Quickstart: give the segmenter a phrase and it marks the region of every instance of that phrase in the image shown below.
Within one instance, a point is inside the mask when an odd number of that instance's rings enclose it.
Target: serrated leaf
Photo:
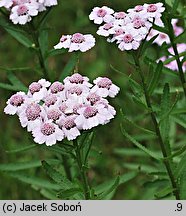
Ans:
[[[24,173],[16,172],[7,172],[6,174],[23,182],[31,185],[35,185],[41,188],[44,188],[56,190],[60,190],[60,186],[56,184],[50,183],[49,181],[36,177],[30,176]]]
[[[177,168],[176,169],[175,174],[177,177],[177,181],[179,184],[180,195],[181,199],[186,199],[186,153],[185,153],[179,163]]]
[[[171,106],[170,103],[170,89],[168,84],[165,84],[161,101],[161,105],[160,118],[161,119],[160,123],[160,130],[163,141],[168,154],[169,155],[171,155],[171,149],[169,139],[170,121],[169,116],[168,114]]]
[[[137,147],[147,154],[151,157],[157,160],[161,160],[161,157],[159,156],[160,155],[148,149],[144,146],[141,144],[130,135],[126,132],[124,128],[121,126],[121,130],[124,136],[128,139]]]
[[[33,161],[17,162],[18,163],[13,162],[15,163],[0,164],[0,170],[3,171],[16,171],[28,169],[38,167],[42,166],[41,165],[41,161],[39,160],[35,160]],[[59,164],[59,160],[46,160],[51,164]]]
[[[27,91],[27,87],[26,89],[22,87],[18,86],[14,86],[9,84],[4,83],[0,83],[0,88],[1,88],[13,91],[22,91],[26,92]]]
[[[82,193],[81,189],[76,187],[77,188],[72,188],[65,190],[61,190],[57,193],[57,197],[62,199],[66,199],[70,198],[79,193]]]
[[[175,77],[179,77],[178,73],[174,73],[176,72],[169,69],[170,68],[163,67],[162,69],[162,73],[167,74],[168,74]],[[157,67],[157,65],[156,60],[150,59],[149,57],[145,56],[144,58],[144,62],[149,65],[150,64],[151,64],[155,67],[153,68]]]
[[[123,166],[124,167],[132,171],[136,171],[140,172],[147,173],[157,172],[159,170],[155,167],[150,165],[145,164],[138,162],[140,163],[124,163]]]
[[[156,136],[155,132],[152,131],[144,128],[139,125],[138,126],[135,122],[128,118],[127,117],[123,112],[121,109],[121,113],[124,120],[133,126],[141,130],[142,131],[147,132],[145,133],[151,134]]]
[[[0,26],[1,26],[13,37],[19,42],[23,45],[28,48],[32,47],[32,42],[28,37],[24,31],[16,26],[15,26],[2,17],[1,16],[0,22]]]
[[[152,45],[152,44],[156,39],[159,35],[158,33],[157,35],[153,36],[149,41],[145,40],[140,47],[139,54],[140,57],[141,53],[143,53],[141,54],[145,53],[146,50],[148,50],[146,49]]]
[[[67,179],[66,177],[56,170],[45,161],[42,161],[42,165],[46,172],[50,177],[52,179],[58,184],[60,185],[61,189],[69,189],[74,186],[72,182]]]
[[[30,145],[15,149],[11,150],[6,150],[6,153],[9,154],[20,153],[31,149],[34,148],[38,147],[38,145],[32,144],[34,145]]]
[[[47,56],[48,57],[50,57],[63,54],[67,52],[67,50],[65,49],[52,49],[48,51]]]
[[[90,132],[86,138],[86,139],[83,143],[83,145],[80,145],[83,151],[83,156],[84,164],[88,163],[87,162],[88,156],[90,152],[92,144],[93,144],[94,134],[94,132]]]
[[[155,194],[154,196],[159,199],[165,198],[166,197],[173,193],[173,191],[174,191],[172,187],[167,187],[165,188],[160,191],[156,193]]]
[[[148,155],[139,149],[129,148],[115,148],[114,151],[114,153],[121,156],[132,157],[148,157]]]
[[[46,59],[46,58],[48,51],[48,30],[46,29],[42,29],[39,33],[39,37],[38,39],[42,55],[45,59]]]
[[[175,122],[184,128],[186,128],[186,116],[184,115],[175,115],[171,117]]]
[[[145,103],[145,102],[142,101],[141,98],[139,98],[133,95],[132,98],[135,103],[142,108],[146,110],[150,110],[149,109]]]
[[[115,179],[114,184],[110,185],[112,186],[110,187],[103,192],[97,196],[97,199],[101,200],[105,199],[105,197],[109,195],[111,193],[115,191],[119,185],[119,178],[120,180],[119,176]]]
[[[95,195],[101,194],[106,191],[109,189],[107,188],[111,188],[111,186],[115,183],[116,179],[115,177],[114,179],[112,179],[101,184],[96,186],[92,192],[93,194],[93,191]],[[119,184],[118,186],[122,184],[126,183],[131,180],[137,176],[137,172],[132,172],[134,171],[130,172],[129,172],[119,176],[120,177],[119,180]],[[106,199],[111,199],[113,194],[112,193],[116,191],[114,191],[109,195],[107,195]]]
[[[27,87],[19,80],[13,72],[8,72],[7,77],[10,82],[13,86],[18,86],[20,88],[25,89],[25,91],[27,91]]]
[[[161,76],[163,67],[163,64],[160,60],[158,64],[157,62],[157,66],[155,72],[153,69],[152,74],[153,72],[152,76],[152,80],[151,78],[150,82],[148,86],[148,89],[149,95],[153,95],[151,94],[155,91],[154,90],[158,84]]]

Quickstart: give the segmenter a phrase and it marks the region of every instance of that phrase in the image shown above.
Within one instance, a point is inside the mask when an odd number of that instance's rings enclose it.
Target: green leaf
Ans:
[[[170,115],[169,111],[171,107],[170,102],[170,89],[168,84],[166,83],[164,87],[163,93],[161,101],[161,105],[160,118],[161,119],[159,125],[160,123],[160,129],[161,135],[167,151],[169,156],[170,154],[171,156],[171,149],[169,140],[170,122],[169,115]]]
[[[186,153],[185,153],[179,163],[177,169],[176,168],[175,175],[177,176],[177,180],[179,184],[179,187],[181,199],[185,200],[186,198]]]
[[[70,154],[73,158],[74,156],[73,151],[74,147],[68,144],[66,144],[65,145],[64,140],[60,146],[57,145],[53,146],[41,146],[42,149],[46,149],[48,151],[54,152],[60,154],[68,156]]]
[[[121,125],[121,130],[124,136],[128,139],[137,147],[147,154],[151,157],[157,160],[161,160],[161,157],[159,156],[160,155],[148,149],[144,146],[140,144],[140,143],[127,133],[123,127]]]
[[[65,49],[52,49],[48,51],[47,56],[48,57],[50,57],[63,54],[67,52],[67,50]]]
[[[10,72],[14,71],[19,72],[17,71],[21,72],[26,71],[30,71],[33,69],[29,67],[23,67],[13,68],[9,68],[0,66],[0,69],[7,71],[5,72]]]
[[[28,90],[26,86],[19,80],[13,72],[8,72],[7,77],[10,82],[13,86],[16,86],[20,88],[25,89],[24,91],[27,91]]]
[[[38,167],[42,166],[41,165],[41,161],[39,160],[35,160],[33,161],[19,162],[15,163],[14,161],[14,163],[0,164],[0,171],[15,171],[28,169]],[[46,160],[51,164],[59,164],[59,160]]]
[[[163,64],[160,60],[159,63],[158,62],[155,72],[153,69],[152,73],[154,74],[151,74],[152,80],[151,78],[150,82],[148,86],[148,89],[149,95],[153,95],[151,94],[155,91],[154,90],[158,84],[159,83],[162,72]]]
[[[132,157],[147,157],[148,155],[139,149],[133,148],[115,148],[114,151],[114,153],[121,156]]]
[[[46,172],[50,177],[52,179],[58,184],[60,185],[61,189],[69,189],[74,186],[72,182],[67,179],[66,177],[56,170],[45,161],[42,161],[42,165]]]
[[[48,30],[46,29],[42,29],[39,33],[39,37],[38,39],[42,55],[46,60],[46,58],[48,51]]]
[[[7,32],[19,42],[23,45],[28,48],[33,47],[33,43],[32,42],[28,37],[25,31],[24,31],[18,27],[12,24],[2,17],[1,16],[0,22],[0,26],[4,28]]]
[[[135,81],[133,79],[129,79],[129,83],[131,87],[131,88],[133,91],[136,97],[140,98],[143,94],[143,90],[141,86]]]
[[[178,73],[174,73],[176,72],[169,69],[170,68],[163,67],[162,69],[162,73],[170,75],[175,77],[179,77]],[[147,56],[144,57],[144,61],[148,66],[150,64],[151,66],[152,64],[155,69],[157,66],[156,60],[152,59],[151,59]]]
[[[160,191],[156,193],[155,194],[154,196],[159,199],[165,198],[166,197],[173,193],[173,191],[174,191],[172,187],[167,187],[165,188]]]
[[[172,119],[178,124],[184,128],[186,128],[186,116],[184,115],[173,115],[175,116],[171,116],[171,120]]]
[[[115,177],[114,179],[112,179],[101,184],[96,186],[94,189],[94,194],[96,195],[101,194],[106,191],[110,188],[111,188],[114,183],[115,183],[116,179]],[[137,172],[132,172],[134,171],[130,172],[124,174],[120,176],[119,177],[119,184],[118,186],[127,182],[131,180],[137,176]],[[106,199],[111,199],[114,192],[115,194],[115,191],[114,191],[109,195],[107,195]],[[93,198],[95,198],[94,196]]]
[[[4,83],[0,83],[0,88],[7,89],[5,90],[18,91],[22,91],[26,92],[28,90],[20,86],[15,86],[8,84]]]
[[[89,133],[86,139],[81,147],[83,150],[83,152],[84,164],[88,163],[87,162],[88,156],[91,149],[91,147],[93,143],[94,136],[94,132],[90,132],[92,133]]]
[[[119,175],[115,180],[114,183],[115,184],[113,184],[107,189],[103,192],[97,196],[97,199],[102,200],[106,198],[104,197],[107,197],[110,193],[115,192],[118,186],[119,186],[120,179]]]
[[[6,150],[7,155],[8,154],[11,154],[23,152],[31,149],[34,148],[38,147],[38,145],[32,144],[34,145],[30,145],[23,147],[11,150]]]
[[[138,162],[140,163],[126,163],[126,161],[123,165],[123,167],[124,167],[132,171],[136,171],[140,172],[147,173],[157,172],[159,170],[155,167],[150,165],[145,164]]]
[[[53,192],[53,191],[46,189],[40,189],[39,192],[42,196],[50,200],[56,200],[59,198],[56,197],[56,193]]]
[[[121,108],[121,113],[124,120],[133,126],[141,130],[142,131],[147,132],[145,133],[151,134],[156,136],[155,132],[152,131],[144,128],[138,125],[133,121],[128,118],[127,117],[123,112]]]
[[[72,188],[65,190],[61,190],[57,193],[57,197],[63,199],[63,200],[66,199],[70,198],[79,193],[83,193],[82,192],[80,188]]]
[[[60,190],[60,186],[56,184],[51,183],[48,181],[37,177],[29,176],[28,175],[24,173],[14,172],[7,172],[6,174],[23,182],[31,185],[35,185],[41,188],[44,188],[56,190]]]
[[[156,41],[156,38],[160,35],[158,34],[154,36],[149,40],[150,41],[144,40],[144,41],[140,47],[139,54],[139,56],[144,53],[146,53],[144,52],[148,49],[147,48],[151,46],[154,41],[155,39]]]
[[[132,98],[135,103],[142,108],[146,110],[150,110],[149,109],[145,103],[146,102],[142,101],[142,99],[137,97],[133,95]]]
[[[61,81],[66,77],[70,75],[73,71],[78,61],[79,54],[77,53],[73,53],[70,59],[66,65],[59,78],[59,81]]]

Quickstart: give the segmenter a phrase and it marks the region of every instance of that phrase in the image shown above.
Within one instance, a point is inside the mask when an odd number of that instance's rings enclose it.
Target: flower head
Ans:
[[[109,23],[113,18],[112,14],[114,13],[114,10],[105,6],[101,7],[102,8],[97,7],[93,8],[93,9],[89,16],[89,19],[94,21],[95,24],[101,24],[103,22]]]
[[[105,77],[103,78],[97,78],[94,82],[95,86],[89,82],[89,78],[78,73],[72,75],[65,78],[63,82],[56,81],[52,84],[46,80],[42,79],[37,82],[34,82],[29,85],[29,89],[27,93],[19,92],[15,94],[7,101],[7,105],[4,110],[5,113],[12,115],[17,114],[19,118],[22,127],[27,128],[27,131],[32,133],[35,142],[39,144],[45,144],[49,146],[56,144],[56,142],[64,139],[73,140],[80,136],[82,130],[88,130],[101,124],[102,125],[108,123],[115,116],[116,112],[114,108],[110,106],[108,100],[104,98],[108,96],[115,97],[119,91],[119,88],[113,84],[111,80]]]
[[[78,51],[85,52],[93,47],[94,47],[95,43],[95,38],[90,34],[88,34],[84,35],[80,33],[76,33],[72,35],[63,35],[60,40],[60,42],[56,45],[53,47],[56,49],[60,49],[64,48],[65,49],[69,49],[69,52]]]

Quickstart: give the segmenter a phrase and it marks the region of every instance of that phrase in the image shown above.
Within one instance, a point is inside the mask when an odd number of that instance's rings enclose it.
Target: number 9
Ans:
[[[177,211],[182,211],[182,203],[177,203]]]

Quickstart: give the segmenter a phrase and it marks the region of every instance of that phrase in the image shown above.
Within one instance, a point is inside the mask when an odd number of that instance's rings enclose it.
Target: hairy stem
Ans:
[[[86,200],[89,200],[90,198],[90,188],[89,186],[87,177],[83,162],[83,160],[81,154],[81,150],[78,144],[77,139],[73,141],[74,147],[75,147],[76,157],[77,163],[80,173],[83,185],[84,195]]]
[[[151,103],[150,97],[148,92],[147,87],[145,80],[144,75],[141,69],[139,60],[137,56],[135,55],[133,55],[134,61],[135,61],[136,69],[140,76],[144,93],[146,101],[146,103],[150,111],[151,118],[154,126],[155,130],[160,146],[164,158],[165,158],[169,157],[168,153],[167,153],[165,144],[164,143],[160,130],[158,122],[156,116],[155,112],[153,110]],[[173,172],[171,165],[169,160],[164,160],[164,163],[168,174],[173,188],[173,193],[177,200],[180,200],[180,198],[178,186],[175,178]]]

